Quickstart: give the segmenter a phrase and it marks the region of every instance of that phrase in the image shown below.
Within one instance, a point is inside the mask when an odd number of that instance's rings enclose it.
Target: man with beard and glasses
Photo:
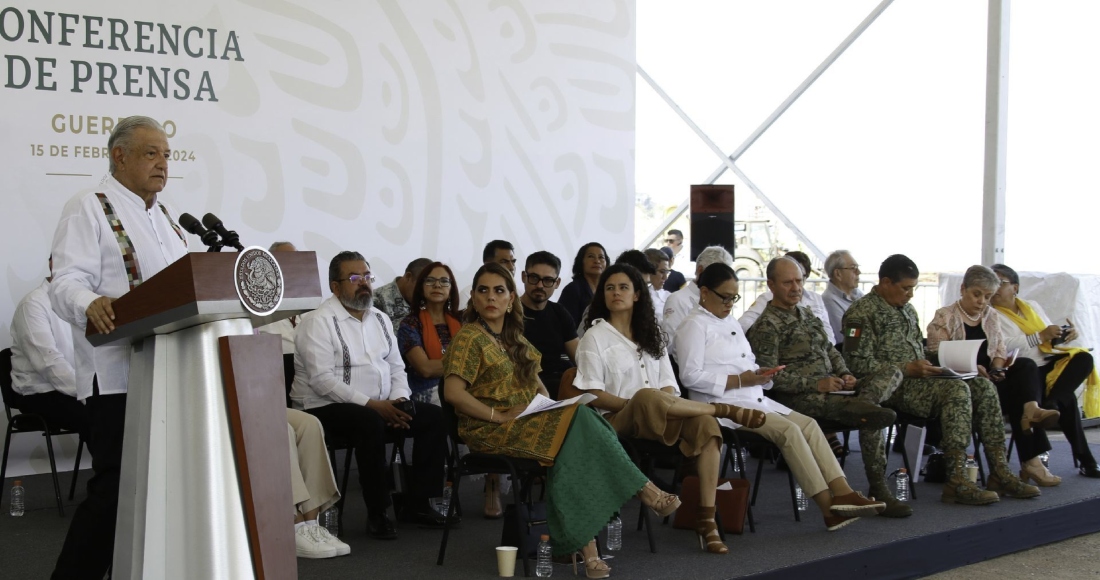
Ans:
[[[330,261],[329,277],[332,294],[318,309],[303,316],[296,333],[295,378],[291,393],[294,406],[317,416],[328,434],[336,434],[350,441],[355,449],[360,481],[368,514],[367,534],[377,539],[396,539],[396,531],[386,512],[390,502],[385,444],[403,432],[413,439],[413,456],[401,519],[428,527],[441,527],[444,519],[430,505],[429,498],[441,496],[444,469],[445,435],[439,407],[409,401],[410,389],[391,319],[373,306],[372,276],[369,265],[360,253],[344,251]]]
[[[574,365],[576,349],[579,342],[575,322],[565,308],[549,300],[559,285],[560,259],[548,251],[541,251],[528,255],[523,273],[524,293],[521,298],[524,309],[524,336],[542,355],[542,371],[538,374],[553,399],[557,397],[559,384],[565,371]]]

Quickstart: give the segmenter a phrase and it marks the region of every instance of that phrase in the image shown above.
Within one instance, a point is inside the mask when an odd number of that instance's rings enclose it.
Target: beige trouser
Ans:
[[[303,514],[318,508],[323,511],[334,505],[340,496],[329,460],[322,427],[320,421],[315,417],[302,411],[287,409],[288,432],[292,491],[295,515]]]
[[[766,423],[760,428],[741,427],[738,429],[759,434],[779,447],[794,477],[809,498],[828,489],[827,483],[845,475],[830,446],[815,420],[792,410],[788,416],[770,412],[766,414]]]

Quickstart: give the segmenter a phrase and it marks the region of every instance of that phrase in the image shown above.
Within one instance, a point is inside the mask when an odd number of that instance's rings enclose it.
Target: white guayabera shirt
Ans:
[[[94,192],[79,196],[68,202],[62,211],[52,246],[54,274],[49,293],[54,312],[71,324],[74,343],[77,399],[83,400],[92,395],[92,378],[98,376],[99,393],[104,394],[127,393],[130,361],[130,340],[126,338],[93,348],[85,337],[87,307],[99,296],[118,298],[131,290],[131,273],[126,266],[120,245],[121,227],[132,248],[141,279],[147,280],[187,253],[186,243],[175,224],[174,212],[158,201],[148,209],[144,200],[108,175],[99,188],[110,204],[118,223],[109,222],[102,203]]]

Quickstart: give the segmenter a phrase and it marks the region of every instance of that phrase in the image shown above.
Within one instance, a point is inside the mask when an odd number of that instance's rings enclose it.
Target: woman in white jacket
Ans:
[[[738,321],[730,316],[732,305],[739,299],[737,274],[728,265],[718,263],[706,268],[696,282],[701,290],[699,304],[679,327],[676,338],[681,381],[688,390],[691,399],[703,402],[731,404],[764,412],[767,416],[764,425],[757,427],[743,426],[726,419],[721,421],[725,426],[757,433],[779,446],[796,480],[820,508],[829,532],[838,529],[865,515],[875,515],[885,509],[885,504],[867,499],[851,488],[824,435],[814,420],[764,396],[764,391],[772,386],[770,377],[783,368],[760,369]]]
[[[1065,348],[1062,343],[1074,341],[1078,335],[1074,327],[1065,328],[1052,324],[1039,304],[1019,298],[1019,275],[1011,268],[1001,263],[990,267],[1002,281],[1000,287],[990,301],[997,311],[1000,328],[1004,336],[1007,350],[1020,348],[1019,356],[1031,359],[1037,364],[1046,388],[1042,405],[1060,411],[1059,424],[1078,462],[1081,475],[1092,478],[1100,478],[1100,470],[1090,450],[1081,425],[1081,415],[1075,391],[1082,382],[1086,382],[1086,412],[1098,405],[1097,398],[1100,394],[1100,384],[1092,355],[1084,349]],[[1049,355],[1058,360],[1047,360]]]

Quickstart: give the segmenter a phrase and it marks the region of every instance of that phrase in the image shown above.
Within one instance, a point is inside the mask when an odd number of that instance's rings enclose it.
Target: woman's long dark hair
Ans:
[[[451,281],[449,292],[448,299],[444,306],[444,313],[450,315],[456,319],[460,319],[459,298],[458,285],[453,273],[449,266],[440,262],[433,262],[424,268],[418,276],[415,283],[416,284],[412,295],[412,305],[414,309],[425,308],[426,302],[424,288],[426,279],[435,268],[443,268],[446,272]]]
[[[633,340],[638,346],[639,353],[645,352],[655,358],[659,358],[664,355],[666,340],[658,324],[652,300],[647,285],[638,269],[628,264],[616,264],[607,268],[601,275],[584,323],[586,330],[592,327],[593,321],[600,319],[610,320],[610,312],[606,304],[605,287],[610,276],[619,273],[626,275],[630,280],[638,298],[633,307],[630,326]]]
[[[518,299],[517,290],[512,274],[499,263],[492,262],[482,266],[475,274],[470,299],[461,319],[465,323],[473,323],[481,318],[474,305],[474,295],[477,291],[478,281],[485,274],[495,274],[504,279],[507,288],[514,298],[511,311],[505,314],[501,333],[502,345],[512,361],[521,384],[528,385],[537,380],[536,362],[526,341],[522,340],[524,328],[524,316],[522,302]]]
[[[572,279],[584,278],[584,259],[586,252],[592,247],[597,247],[603,252],[606,264],[609,260],[607,252],[602,245],[596,242],[589,242],[579,249],[575,257],[572,268]]]

